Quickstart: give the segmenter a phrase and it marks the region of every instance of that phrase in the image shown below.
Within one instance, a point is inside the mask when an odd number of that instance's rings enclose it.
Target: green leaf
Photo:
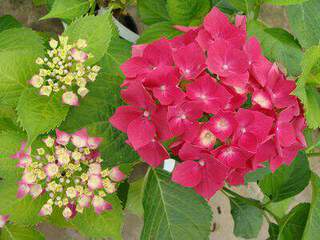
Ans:
[[[271,202],[267,204],[266,204],[265,208],[272,212],[272,213],[280,219],[284,217],[287,213],[289,206],[292,202],[293,200],[293,196],[292,198],[288,198],[278,202]]]
[[[254,206],[249,204],[245,201],[242,199],[234,197],[230,197],[229,200],[230,200],[231,208],[231,212],[234,222],[234,227],[233,231],[236,237],[241,237],[248,239],[251,238],[256,238],[258,235],[260,231],[263,221],[263,211],[260,209]]]
[[[284,5],[291,5],[304,3],[305,2],[310,0],[263,0],[264,3],[269,3],[275,5],[283,6]]]
[[[317,0],[309,0],[302,4],[298,5],[288,6],[287,9],[288,16],[290,28],[295,36],[303,47],[306,48],[319,44],[320,36],[320,32],[319,28],[320,22],[320,17],[319,13],[320,9],[320,2]]]
[[[55,0],[51,9],[49,13],[39,20],[43,20],[53,18],[58,18],[68,20],[70,21],[78,17],[82,16],[88,12],[90,6],[88,0],[67,0],[69,1],[61,0]]]
[[[1,214],[10,214],[10,220],[16,223],[26,225],[32,225],[37,223],[43,220],[43,218],[37,215],[45,201],[45,199],[41,198],[34,200],[29,196],[23,199],[17,199],[16,195],[18,188],[17,182],[21,180],[22,174],[22,169],[15,167],[18,161],[10,158],[14,154],[20,149],[21,143],[26,137],[24,133],[13,131],[9,131],[0,133],[0,176],[2,179],[0,182],[0,206]]]
[[[62,127],[62,129],[70,132],[75,131],[81,128],[87,128],[90,134],[100,136],[104,138],[104,141],[101,145],[100,149],[102,156],[106,161],[106,165],[118,165],[121,163],[127,163],[135,161],[139,159],[135,152],[125,143],[126,135],[115,129],[111,125],[108,120],[114,113],[116,108],[122,104],[122,101],[120,97],[120,85],[124,78],[120,72],[119,67],[124,61],[130,57],[131,51],[131,44],[124,40],[118,39],[113,39],[109,49],[105,56],[101,60],[99,64],[102,68],[97,78],[97,80],[88,87],[90,91],[88,95],[82,100],[80,106],[76,108],[72,108],[67,118]]]
[[[27,81],[38,71],[38,66],[35,62],[36,58],[43,55],[43,47],[41,37],[31,30],[24,28],[13,28],[1,32],[0,35],[0,104],[8,104],[12,106],[15,106],[21,93],[27,86]]]
[[[268,230],[269,236],[268,240],[277,240],[278,238],[279,230],[279,226],[277,224],[271,223],[270,222]]]
[[[138,42],[139,44],[144,43],[149,43],[158,39],[165,37],[169,39],[171,39],[177,36],[182,34],[183,33],[179,31],[174,28],[170,22],[161,22],[152,25],[144,31],[138,40]]]
[[[310,178],[310,172],[308,160],[303,152],[300,152],[293,162],[292,162],[290,166],[282,166],[273,173],[267,175],[259,182],[259,186],[265,195],[268,196],[271,201],[276,202],[289,198],[296,195],[302,191],[308,185]]]
[[[183,187],[172,182],[168,173],[159,169],[150,169],[148,174],[144,192],[143,202],[144,212],[144,226],[142,231],[141,240],[152,239],[180,240],[193,239],[208,239],[210,234],[210,230],[212,218],[212,212],[206,200],[202,198],[191,189]]]
[[[312,187],[312,199],[310,209],[306,226],[304,232],[302,240],[313,240],[315,236],[318,236],[320,227],[320,220],[319,222],[320,216],[320,178],[314,172],[311,177]]]
[[[226,0],[211,0],[212,4],[213,7],[217,7],[222,11],[225,13],[232,15],[237,13],[238,11],[238,9],[237,9],[233,6]]]
[[[310,204],[308,203],[301,203],[291,210],[289,214],[283,219],[283,223],[281,224],[279,233],[278,240],[301,239],[302,239],[303,234],[306,223],[307,222],[308,214],[310,208]]]
[[[245,177],[245,183],[254,182],[261,180],[264,176],[270,173],[271,173],[271,171],[269,167],[270,166],[266,166],[262,168],[259,168],[253,172],[248,173]]]
[[[320,127],[320,96],[316,87],[320,84],[320,46],[314,46],[306,51],[301,64],[303,70],[301,76],[297,82],[297,87],[295,91],[295,95],[299,97],[302,102],[304,106],[305,114],[309,128],[313,128],[314,129]]]
[[[17,110],[18,116],[18,120],[23,128],[25,129],[28,134],[28,139],[29,143],[32,143],[38,135],[46,133],[56,128],[63,122],[67,115],[69,110],[69,106],[63,104],[61,98],[61,94],[54,94],[49,97],[45,96],[39,96],[38,89],[30,88],[24,91],[21,96],[18,103]]]
[[[204,0],[200,1],[196,0],[167,0],[167,7],[170,18],[170,20],[173,24],[184,25],[189,26],[192,22],[193,24],[191,25],[198,25],[202,22],[205,15],[210,11],[211,7],[210,0]]]
[[[121,204],[119,200],[116,195],[111,195],[104,198],[112,204],[112,210],[103,212],[102,214],[98,215],[95,213],[93,208],[87,209],[86,208],[82,214],[77,214],[75,218],[70,222],[74,228],[78,231],[83,235],[92,238],[100,238],[111,237],[115,240],[119,240],[123,238],[121,236],[121,232],[123,221],[123,213]]]
[[[45,240],[45,237],[40,232],[36,230],[32,227],[25,226],[21,225],[17,225],[15,224],[13,225],[9,224],[11,225],[5,225],[2,231],[1,230],[0,240]]]
[[[17,124],[16,119],[17,121],[17,116],[15,110],[11,106],[5,105],[0,105],[0,132],[4,131],[13,130],[18,130]]]
[[[139,0],[137,1],[138,13],[143,23],[149,25],[164,21],[168,21],[169,19],[168,12],[166,6],[166,4],[167,0]]]
[[[302,52],[300,47],[291,34],[284,30],[279,28],[269,28],[262,23],[258,21],[249,21],[247,27],[249,36],[256,36],[259,40],[262,46],[264,55],[271,61],[278,61],[286,67],[287,71],[290,76],[296,76],[301,73],[301,69],[300,64],[302,57]]]
[[[127,201],[126,208],[128,211],[141,217],[143,217],[143,210],[142,201],[143,195],[144,179],[142,178],[130,184],[129,189]]]
[[[259,14],[261,2],[261,0],[228,0],[228,1],[230,4],[244,13],[250,18],[253,18],[258,16]]]
[[[47,4],[47,0],[34,0],[32,1],[33,3],[36,7],[40,6],[45,5]]]
[[[79,39],[83,39],[87,41],[87,47],[83,50],[94,55],[93,58],[88,59],[87,64],[91,65],[98,62],[102,58],[106,52],[109,46],[109,44],[113,34],[113,24],[111,18],[110,12],[106,12],[105,14],[97,16],[88,16],[80,18],[71,23],[67,28],[63,34],[64,36],[68,36],[70,43],[75,42]]]
[[[0,17],[0,32],[1,32],[8,29],[14,28],[18,28],[22,27],[22,24],[16,20],[13,16],[9,15],[5,15]]]

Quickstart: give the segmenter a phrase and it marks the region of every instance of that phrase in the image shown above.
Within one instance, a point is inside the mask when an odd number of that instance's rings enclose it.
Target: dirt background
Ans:
[[[0,0],[0,16],[8,14],[12,15],[25,25],[39,31],[60,33],[64,30],[61,24],[58,20],[52,20],[38,21],[38,19],[45,15],[47,11],[45,7],[34,7],[31,0]],[[230,207],[229,200],[221,193],[217,193],[210,202],[214,213],[214,218],[213,222],[214,230],[211,239],[220,240],[235,240],[239,239],[234,236],[232,232],[233,226],[233,221],[230,214]],[[267,5],[263,5],[261,13],[261,18],[269,25],[275,27],[283,27],[290,31],[286,15],[284,8]],[[72,230],[60,229],[48,224],[40,224],[38,228],[45,234],[47,240],[88,240],[80,236]],[[123,236],[125,240],[138,240],[140,231],[142,227],[143,221],[138,217],[129,213],[125,213],[125,223],[123,229]],[[242,195],[254,198],[262,199],[263,195],[255,184],[251,184],[248,186],[233,188]],[[310,201],[311,195],[310,187],[308,187],[302,193],[295,197],[291,204],[292,207],[299,202]],[[316,158],[311,158],[310,162],[312,169],[318,173],[320,173],[320,159]],[[267,222],[264,223],[257,240],[264,240],[268,238]],[[135,9],[133,8],[129,10],[129,11],[138,24],[139,22]],[[140,31],[145,27],[139,23],[138,28]]]

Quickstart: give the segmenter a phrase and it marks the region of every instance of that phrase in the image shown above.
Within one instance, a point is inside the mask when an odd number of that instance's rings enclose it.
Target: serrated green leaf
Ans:
[[[312,199],[309,213],[307,222],[302,239],[303,240],[313,240],[315,236],[319,235],[320,223],[320,178],[314,173],[313,173],[311,178],[312,188]]]
[[[269,236],[268,240],[277,240],[279,232],[279,226],[277,224],[271,223],[270,222],[268,230]]]
[[[80,106],[71,110],[62,128],[67,131],[72,132],[84,127],[87,128],[90,134],[103,137],[104,141],[100,146],[99,150],[100,150],[104,159],[109,166],[133,162],[139,159],[135,152],[125,143],[126,135],[113,128],[108,119],[112,116],[115,110],[118,106],[122,105],[122,101],[120,97],[120,85],[124,78],[120,72],[119,67],[124,61],[130,57],[131,51],[131,44],[124,40],[118,39],[113,39],[109,50],[99,63],[102,68],[95,82],[89,86],[90,93],[81,101]]]
[[[304,189],[309,183],[310,177],[311,171],[310,173],[309,163],[304,153],[300,152],[290,166],[282,166],[273,173],[267,175],[259,182],[259,186],[264,194],[269,197],[270,201],[276,202],[292,197],[304,190]]]
[[[301,4],[307,1],[310,1],[308,0],[263,0],[264,3],[267,3],[280,6],[290,5]]]
[[[87,60],[86,64],[91,65],[96,63],[103,57],[106,52],[108,48],[113,34],[114,34],[113,29],[113,24],[111,18],[110,12],[107,12],[102,15],[96,16],[86,16],[78,19],[71,23],[67,28],[63,34],[64,36],[68,36],[71,43],[75,42],[79,39],[83,39],[87,41],[87,47],[83,50],[92,54],[94,57]]]
[[[144,178],[142,178],[130,184],[129,189],[126,207],[126,210],[141,217],[143,217],[143,211],[142,200],[143,196]]]
[[[168,10],[167,12],[166,4],[167,0],[138,0],[137,3],[138,13],[141,19],[145,24],[149,25],[164,21],[168,21],[169,19]]]
[[[47,4],[47,0],[33,0],[33,4],[37,7],[39,6],[46,5]]]
[[[253,172],[248,173],[245,177],[245,183],[254,182],[261,180],[264,176],[270,173],[271,173],[271,171],[267,163],[266,166],[262,168],[259,168]]]
[[[304,106],[306,119],[309,127],[314,129],[320,127],[320,96],[318,91],[316,87],[320,84],[320,46],[314,46],[306,51],[301,64],[303,69],[301,77],[297,80],[297,87],[295,91],[295,95],[299,97],[302,102]]]
[[[182,34],[183,33],[179,31],[174,28],[170,22],[161,22],[152,25],[144,31],[138,40],[138,44],[145,43],[149,43],[156,40],[162,38],[160,37],[165,37],[169,39],[171,39],[177,36]]]
[[[289,214],[284,218],[280,227],[279,236],[278,235],[278,240],[301,239],[303,235],[304,230],[307,220],[310,207],[310,203],[301,203],[291,210]]]
[[[4,131],[13,130],[18,130],[17,122],[17,116],[15,110],[11,106],[5,105],[1,104],[3,105],[0,105],[0,132]]]
[[[189,23],[193,23],[193,25],[199,25],[203,20],[203,19],[211,9],[210,0],[204,0],[200,1],[196,0],[167,0],[167,7],[170,19],[170,21],[174,24],[181,25],[185,25],[187,26],[191,24]]]
[[[298,5],[288,6],[287,9],[288,16],[290,28],[295,36],[303,47],[306,48],[319,44],[320,36],[320,31],[319,27],[320,23],[320,17],[319,13],[320,9],[320,1],[316,0],[310,0],[308,1],[304,1],[304,3]]]
[[[9,225],[5,225],[2,231],[1,230],[0,240],[45,240],[45,237],[38,231],[35,228],[21,225],[11,224]]]
[[[11,159],[10,155],[11,156],[19,150],[22,142],[26,139],[25,133],[10,131],[0,133],[0,175],[1,179],[0,184],[0,210],[1,214],[10,214],[10,220],[18,224],[31,225],[35,224],[43,220],[38,214],[45,200],[40,198],[34,200],[29,196],[23,199],[17,199],[16,195],[18,188],[17,182],[21,180],[22,172],[22,168],[16,168],[17,160]]]
[[[112,204],[112,210],[103,212],[102,214],[98,215],[95,213],[93,208],[87,209],[86,208],[82,214],[77,214],[75,218],[70,222],[75,230],[79,231],[83,235],[92,238],[100,238],[111,237],[115,240],[119,240],[123,238],[121,238],[121,232],[123,221],[123,213],[121,204],[119,200],[116,195],[106,197],[106,200]]]
[[[67,0],[69,1],[61,0],[55,0],[49,13],[40,19],[43,20],[53,18],[58,18],[68,20],[72,20],[78,17],[82,16],[88,12],[90,6],[88,0]]]
[[[260,4],[261,5],[263,0],[228,0],[228,4],[229,3],[237,9],[238,9],[244,13],[250,18],[253,18],[254,16],[258,16],[260,8]]]
[[[1,32],[8,29],[14,28],[18,28],[22,27],[22,24],[16,20],[13,16],[9,15],[5,15],[0,17],[0,32]]]
[[[19,99],[18,106],[17,105],[18,120],[23,128],[25,129],[28,134],[28,141],[30,144],[35,140],[37,136],[41,134],[46,133],[56,128],[63,122],[67,115],[69,110],[69,106],[63,104],[61,98],[61,94],[54,94],[49,97],[45,96],[40,96],[37,89],[29,88],[24,91]]]
[[[35,62],[35,59],[43,54],[43,49],[41,37],[31,30],[24,28],[13,28],[1,32],[0,35],[0,104],[7,104],[13,106],[15,106],[21,93],[27,86],[27,81],[38,71],[38,66]]]
[[[222,12],[232,15],[237,13],[238,11],[238,9],[237,9],[230,4],[227,0],[211,0],[213,8],[214,7],[218,7]]]
[[[141,236],[141,240],[152,239],[180,240],[203,239],[209,239],[212,216],[212,212],[206,200],[202,198],[191,189],[183,187],[172,182],[168,173],[159,169],[150,169],[147,178],[147,180],[144,191],[143,203],[144,213],[144,225]]]
[[[230,200],[231,208],[231,214],[233,218],[234,222],[234,227],[233,231],[236,237],[241,237],[248,239],[251,238],[256,238],[258,235],[260,231],[262,225],[263,219],[263,211],[260,209],[254,206],[249,204],[245,201],[239,198],[231,197],[228,199]]]
[[[277,28],[269,28],[261,22],[257,21],[249,21],[247,27],[249,36],[256,36],[259,40],[262,46],[264,55],[271,61],[277,61],[284,65],[286,68],[289,76],[296,76],[301,73],[301,69],[300,64],[302,57],[302,51],[299,45],[295,40],[291,34],[283,29]]]

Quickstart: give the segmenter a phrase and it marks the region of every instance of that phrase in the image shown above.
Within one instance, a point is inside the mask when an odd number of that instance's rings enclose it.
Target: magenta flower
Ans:
[[[8,221],[9,219],[9,215],[0,215],[0,228],[3,228]]]

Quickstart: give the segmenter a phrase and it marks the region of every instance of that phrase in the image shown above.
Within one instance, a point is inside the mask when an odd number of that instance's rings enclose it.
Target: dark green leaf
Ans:
[[[161,22],[150,26],[150,27],[145,30],[138,40],[138,42],[139,44],[144,43],[149,43],[158,39],[165,37],[169,39],[171,39],[183,33],[179,31],[174,28],[170,22]]]
[[[304,190],[304,188],[308,185],[310,178],[310,172],[308,160],[303,152],[300,152],[290,166],[282,166],[273,173],[266,175],[259,183],[259,185],[264,194],[269,197],[270,201],[277,202],[290,197],[294,196]]]
[[[262,0],[228,0],[229,3],[237,9],[238,9],[244,13],[250,18],[251,18],[255,17],[259,15],[260,7]]]
[[[128,195],[127,203],[126,205],[126,209],[132,213],[137,215],[141,217],[143,217],[143,211],[142,200],[143,194],[144,178],[141,178],[141,179],[134,182],[130,184]]]
[[[34,229],[36,228],[20,225],[13,225],[9,224],[11,225],[6,225],[1,232],[0,240],[45,240],[45,237],[38,231]]]
[[[302,52],[300,47],[291,34],[284,30],[279,28],[269,28],[262,23],[258,21],[249,21],[247,27],[249,36],[256,36],[259,40],[263,48],[263,52],[268,59],[272,61],[277,61],[284,65],[288,71],[288,75],[292,76],[296,76],[301,73],[301,69],[300,64],[302,57]]]
[[[258,169],[253,172],[248,173],[245,177],[245,181],[246,183],[259,181],[260,180],[266,175],[270,173],[271,173],[271,171],[268,165],[266,166]]]
[[[279,236],[278,235],[278,240],[285,240],[302,239],[303,234],[304,230],[307,220],[310,207],[310,203],[301,203],[291,210],[289,214],[284,218],[280,227]]]
[[[258,235],[260,231],[263,220],[263,211],[260,209],[254,206],[249,204],[245,201],[243,199],[232,197],[230,197],[231,211],[232,216],[234,221],[234,229],[233,231],[236,237],[241,237],[248,239],[251,238],[256,238]]]
[[[232,14],[236,14],[238,11],[238,9],[237,9],[230,4],[227,0],[212,0],[212,5],[213,7],[217,7],[222,11],[225,13],[232,15]]]
[[[268,240],[277,240],[278,238],[279,230],[279,226],[277,224],[271,223],[269,224],[269,228],[268,230],[269,236]]]
[[[300,4],[309,0],[262,0],[266,3],[270,3],[270,4],[283,6],[284,5],[289,5]]]
[[[168,12],[167,11],[166,4],[167,0],[139,0],[137,1],[138,13],[141,19],[145,24],[149,25],[160,22],[169,20]]]
[[[320,0],[309,0],[302,4],[290,6],[287,7],[288,16],[289,20],[290,27],[294,35],[299,41],[304,48],[308,48],[314,45],[319,44],[320,36],[320,17],[319,13],[320,9]]]
[[[144,226],[142,231],[141,240],[151,239],[158,240],[156,239],[174,240],[209,239],[210,231],[212,217],[212,213],[208,203],[191,189],[185,188],[172,182],[168,173],[162,170],[150,169],[148,175],[143,197],[144,217]]]
[[[22,24],[16,20],[13,16],[9,15],[5,15],[0,17],[0,32],[1,32],[8,29],[13,28],[18,28],[22,27]]]

